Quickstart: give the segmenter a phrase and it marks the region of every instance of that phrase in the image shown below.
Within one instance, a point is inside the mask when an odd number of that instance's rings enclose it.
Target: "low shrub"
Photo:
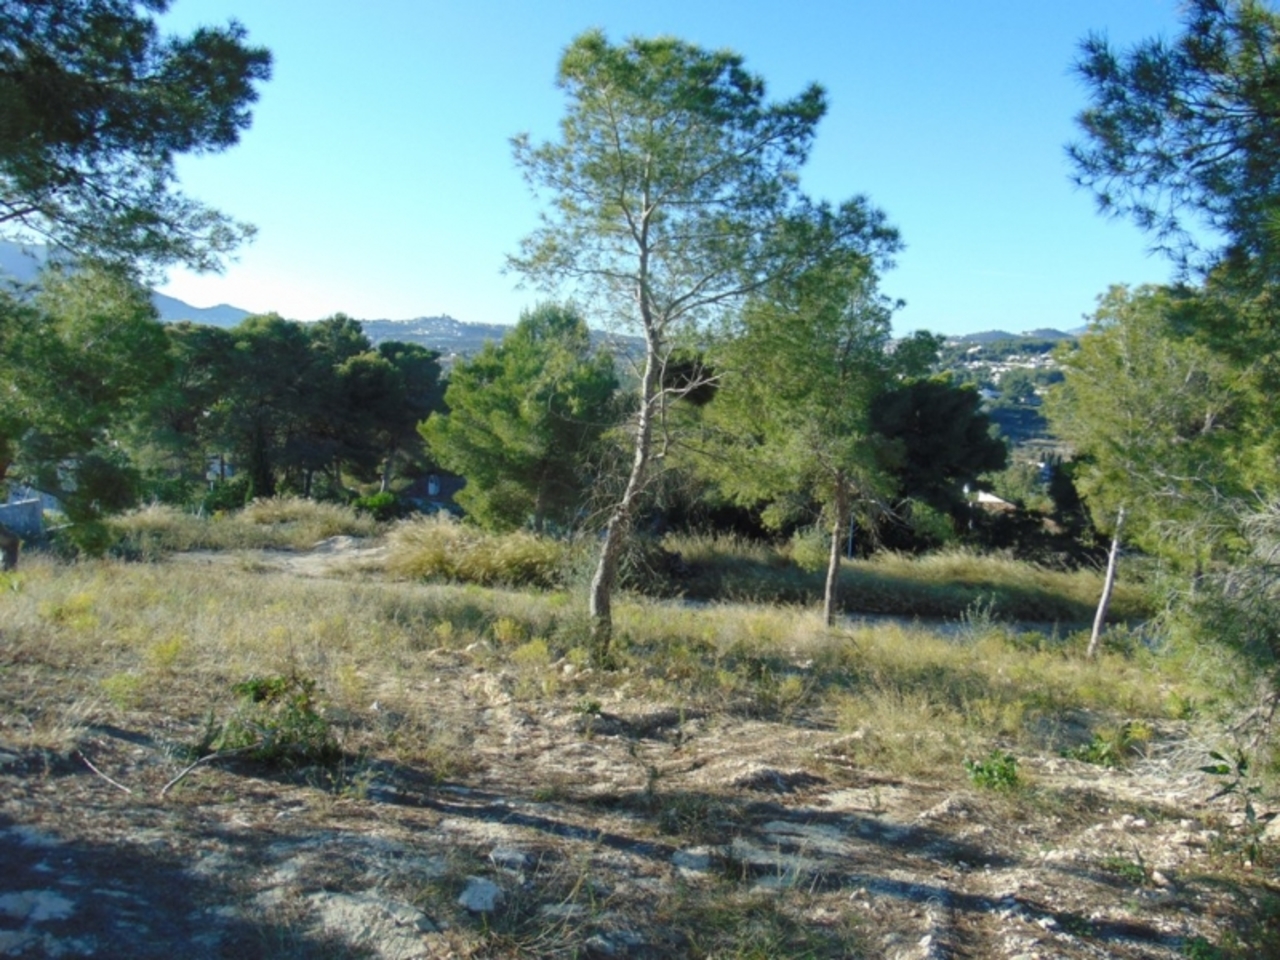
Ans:
[[[975,785],[986,789],[1005,790],[1012,789],[1018,786],[1019,780],[1017,769],[1017,759],[1011,754],[996,749],[986,759],[974,760],[965,758],[964,765],[970,779]]]
[[[214,752],[242,751],[260,762],[289,765],[332,761],[340,752],[329,724],[316,708],[315,679],[278,675],[252,678],[232,686],[232,691],[240,700],[238,707],[213,738],[209,745]]]
[[[389,491],[384,491],[378,493],[358,498],[352,502],[351,506],[360,514],[368,515],[378,522],[388,522],[399,518],[405,515],[407,511],[397,496]]]
[[[388,570],[400,576],[416,579],[436,579],[485,585],[529,586],[547,589],[562,584],[569,548],[564,543],[522,532],[499,535],[487,534],[443,514],[403,522],[395,528],[389,538]]]

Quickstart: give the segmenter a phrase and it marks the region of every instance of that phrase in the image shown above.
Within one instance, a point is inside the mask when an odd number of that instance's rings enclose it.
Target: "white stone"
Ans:
[[[472,913],[492,913],[501,905],[505,898],[503,891],[498,885],[484,878],[470,877],[466,887],[458,899],[458,904]]]

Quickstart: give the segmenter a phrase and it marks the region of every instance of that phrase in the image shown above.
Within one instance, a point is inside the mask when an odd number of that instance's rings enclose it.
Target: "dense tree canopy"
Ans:
[[[1102,300],[1089,333],[1080,338],[1078,348],[1060,355],[1067,377],[1049,393],[1048,414],[1055,434],[1071,444],[1082,459],[1075,477],[1101,528],[1110,529],[1123,506],[1135,538],[1149,548],[1178,560],[1204,559],[1208,551],[1230,539],[1234,525],[1229,504],[1246,492],[1251,449],[1242,432],[1248,418],[1248,396],[1240,390],[1239,371],[1211,349],[1178,331],[1176,320],[1189,295],[1154,286],[1133,290],[1117,286]]]
[[[0,370],[0,481],[8,474],[59,498],[72,519],[89,519],[133,504],[140,477],[119,444],[129,421],[141,408],[154,384],[167,378],[168,362],[166,338],[146,291],[112,274],[83,270],[73,274],[49,273],[35,302],[25,302],[7,294],[0,296],[0,331],[4,331]]]
[[[618,387],[611,356],[592,348],[587,326],[576,310],[547,303],[525,313],[500,344],[487,343],[477,356],[454,365],[445,394],[447,413],[429,419],[421,428],[434,458],[444,467],[468,479],[457,500],[479,523],[494,529],[516,529],[530,522],[539,531],[547,520],[566,525],[574,523],[594,475],[588,460],[599,438],[613,422],[612,396]]]
[[[831,535],[824,609],[827,622],[833,622],[841,545],[857,500],[886,501],[893,486],[885,470],[884,439],[872,429],[872,402],[893,382],[897,371],[889,349],[893,303],[879,293],[865,260],[850,256],[834,258],[796,277],[776,282],[748,302],[734,331],[716,357],[726,370],[721,390],[708,408],[711,421],[722,428],[724,438],[708,461],[721,487],[741,503],[769,502],[764,519],[776,525],[789,517],[791,504],[822,503]]]
[[[152,16],[166,11],[170,0],[3,0],[0,4],[0,228],[7,237],[50,242],[75,254],[132,266],[178,262],[202,269],[212,268],[249,233],[246,226],[181,194],[176,188],[175,156],[219,151],[235,144],[250,120],[257,85],[270,76],[271,58],[267,50],[247,44],[245,29],[234,21],[223,28],[204,27],[185,37],[163,37]]]
[[[1280,205],[1280,16],[1261,0],[1191,0],[1185,5],[1183,33],[1173,41],[1148,40],[1120,54],[1099,34],[1084,40],[1078,71],[1089,87],[1091,104],[1078,118],[1087,138],[1069,149],[1081,183],[1094,191],[1104,211],[1130,217],[1182,261],[1208,265],[1217,260],[1263,266],[1270,276],[1280,269],[1277,241]],[[1197,234],[1208,227],[1211,237],[1225,239],[1226,247],[1206,258]]]

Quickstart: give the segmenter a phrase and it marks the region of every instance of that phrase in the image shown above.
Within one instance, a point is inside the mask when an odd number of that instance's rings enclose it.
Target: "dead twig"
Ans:
[[[110,784],[128,794],[134,793],[130,788],[115,780],[101,771],[81,752],[77,751],[77,754],[87,767],[95,774]]]
[[[159,792],[159,797],[163,798],[170,789],[184,779],[200,765],[217,760],[242,754],[258,749],[262,744],[256,743],[245,747],[212,753],[198,759],[186,767],[176,776],[163,786]]]

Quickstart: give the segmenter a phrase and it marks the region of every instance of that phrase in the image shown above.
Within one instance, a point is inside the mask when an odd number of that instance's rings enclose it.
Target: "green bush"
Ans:
[[[404,506],[395,494],[386,491],[359,498],[353,501],[351,505],[358,513],[367,514],[373,517],[377,522],[387,522],[402,517],[406,511]]]
[[[242,509],[251,498],[251,489],[248,476],[244,475],[214,483],[200,501],[201,508],[207,513],[227,512]]]
[[[1016,758],[1012,754],[995,750],[984,760],[965,759],[964,765],[972,784],[986,789],[1006,790],[1015,788],[1019,783]]]
[[[244,751],[255,760],[278,764],[296,764],[332,761],[340,753],[328,722],[317,712],[315,698],[315,680],[294,675],[282,676],[253,677],[231,687],[240,702],[236,710],[223,726],[212,745],[215,751]]]

